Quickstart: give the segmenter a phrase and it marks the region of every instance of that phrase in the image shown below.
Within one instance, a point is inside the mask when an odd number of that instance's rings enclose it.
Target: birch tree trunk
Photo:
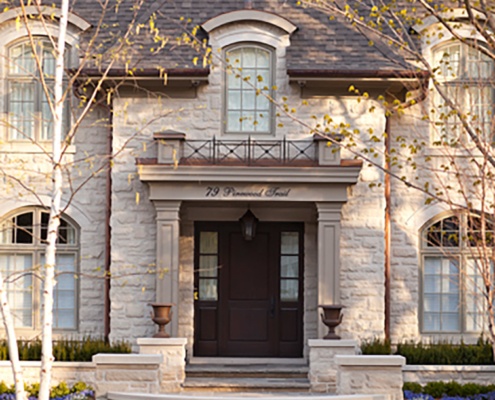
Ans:
[[[2,274],[0,271],[0,308],[7,338],[9,356],[11,364],[15,385],[16,400],[25,400],[27,399],[24,387],[24,383],[21,365],[20,364],[16,335],[14,327],[14,324],[8,301],[6,284]]]
[[[55,284],[56,249],[58,233],[60,222],[62,187],[63,179],[61,167],[61,161],[62,153],[61,149],[63,137],[62,133],[63,115],[63,80],[65,61],[65,44],[69,5],[69,0],[62,0],[59,28],[57,48],[55,49],[56,61],[54,96],[54,100],[52,108],[54,124],[52,143],[53,148],[52,157],[52,188],[50,216],[48,226],[47,244],[45,256],[43,293],[42,298],[44,306],[42,329],[42,349],[39,400],[49,400],[53,359],[52,337],[53,329],[53,292]]]

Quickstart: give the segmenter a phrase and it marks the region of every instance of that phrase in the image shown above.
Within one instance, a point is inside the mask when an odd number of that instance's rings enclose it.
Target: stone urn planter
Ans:
[[[153,307],[153,312],[151,313],[151,317],[153,321],[158,325],[158,332],[152,337],[157,338],[169,338],[170,336],[165,330],[165,326],[170,322],[172,317],[172,313],[171,309],[173,304],[167,303],[150,303],[149,305]]]
[[[343,315],[342,313],[343,305],[319,305],[320,308],[322,308],[323,312],[321,315],[322,321],[329,329],[328,334],[322,339],[337,340],[342,339],[335,333],[335,329],[342,321]]]

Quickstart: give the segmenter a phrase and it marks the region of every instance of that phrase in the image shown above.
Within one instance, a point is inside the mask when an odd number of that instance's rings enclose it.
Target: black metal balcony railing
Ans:
[[[248,138],[244,140],[221,140],[214,138],[210,140],[186,140],[183,144],[183,152],[181,163],[188,164],[206,164],[251,165],[284,165],[297,164],[316,165],[318,161],[317,143],[312,140],[289,140],[285,139],[279,140],[260,140]]]

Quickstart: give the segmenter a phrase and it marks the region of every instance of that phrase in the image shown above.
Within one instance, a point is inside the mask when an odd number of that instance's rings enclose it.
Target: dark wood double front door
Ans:
[[[195,228],[195,331],[194,356],[283,357],[302,357],[303,325],[303,225],[296,223],[259,223],[254,238],[246,241],[241,232],[240,223],[196,223]]]

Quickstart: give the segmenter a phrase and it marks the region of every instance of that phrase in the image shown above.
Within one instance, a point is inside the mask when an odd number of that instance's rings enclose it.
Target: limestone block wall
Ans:
[[[187,339],[181,338],[169,338],[165,339],[155,338],[142,338],[137,341],[139,348],[139,354],[158,354],[162,356],[162,361],[160,365],[160,392],[164,393],[177,392],[181,390],[181,385],[185,379],[185,361],[186,357],[185,350]]]
[[[305,358],[309,358],[310,350],[308,343],[310,340],[318,337],[318,323],[319,319],[318,304],[318,284],[317,271],[318,267],[317,260],[317,227],[316,223],[305,223],[304,254],[305,254],[304,275],[304,314],[303,318],[304,330],[304,347],[303,354]]]
[[[340,273],[341,303],[345,305],[343,322],[337,331],[343,338],[364,340],[365,338],[382,337],[384,330],[384,207],[383,173],[375,167],[364,161],[358,184],[348,188],[348,200],[342,208],[340,251],[341,269]],[[370,130],[379,133],[384,131],[385,119],[381,112],[370,113],[368,109],[372,103],[358,104],[354,98],[344,102],[330,102],[341,109],[342,115],[339,119],[349,122],[352,128],[362,131],[359,137],[362,148],[373,149],[379,154],[383,151],[383,144],[370,141],[366,133]],[[344,148],[340,157],[351,159],[355,157]],[[383,159],[379,156],[372,159],[380,166]]]
[[[98,354],[93,357],[96,371],[95,378],[95,392],[97,399],[104,399],[108,391],[152,393],[158,393],[160,388],[160,365],[163,361],[163,356],[156,354],[149,355],[123,354]]]
[[[79,381],[85,382],[90,385],[93,385],[95,381],[95,368],[93,363],[89,362],[54,362],[52,372],[52,386],[64,381],[70,386]],[[42,362],[36,361],[22,361],[21,365],[25,382],[30,383],[39,382],[40,368]],[[9,361],[0,361],[0,381],[4,381],[9,386],[14,384],[11,365]]]
[[[80,246],[80,266],[82,274],[79,280],[79,335],[103,335],[104,309],[104,288],[103,271],[105,251],[105,242],[104,238],[105,230],[106,202],[106,176],[108,159],[107,152],[108,110],[104,108],[97,108],[85,119],[79,128],[75,138],[76,157],[85,161],[76,163],[71,177],[76,185],[84,183],[79,193],[75,194],[73,206],[83,214],[84,218],[75,218],[81,229]],[[89,159],[85,160],[83,155],[90,155]]]
[[[103,269],[105,245],[104,239],[106,206],[105,201],[105,166],[107,162],[106,151],[107,121],[108,111],[97,107],[81,124],[64,158],[65,167],[62,202],[66,215],[73,219],[80,229],[79,274],[77,282],[79,287],[78,306],[78,328],[74,331],[58,331],[54,333],[74,337],[90,334],[95,335],[103,335]],[[51,177],[51,169],[48,155],[44,151],[50,152],[50,145],[44,144],[40,147],[33,144],[1,142],[0,147],[0,162],[5,170],[13,179],[6,177],[0,183],[0,218],[23,207],[49,207],[50,203]],[[30,328],[18,331],[19,338],[30,339],[38,336],[39,332]]]
[[[112,214],[111,221],[112,233],[111,252],[112,264],[111,301],[111,339],[124,339],[135,343],[136,337],[149,337],[156,329],[150,317],[151,308],[148,304],[156,300],[156,233],[155,210],[148,198],[148,187],[140,182],[137,177],[136,157],[145,157],[152,149],[153,143],[146,143],[150,132],[144,130],[141,119],[152,118],[152,114],[146,114],[138,107],[131,107],[134,103],[130,98],[115,99],[113,125],[114,129],[113,144],[114,153],[118,153],[112,169]],[[132,104],[127,107],[127,100]]]
[[[337,366],[335,357],[339,355],[355,355],[358,349],[356,340],[330,340],[316,339],[314,340],[309,340],[309,371],[308,375],[310,382],[310,388],[311,392],[328,393],[336,393],[337,389]]]
[[[407,186],[395,179],[391,179],[391,310],[391,329],[392,341],[396,342],[402,340],[419,339],[419,277],[419,231],[421,227],[416,224],[414,217],[424,209],[426,200],[422,193]],[[392,118],[391,123],[394,137],[407,132],[411,135],[416,135],[419,140],[423,139],[428,140],[427,131],[415,122],[413,116],[417,110],[411,110],[399,119]],[[404,163],[404,158],[400,157],[404,168],[392,170],[414,180],[414,174],[420,175],[421,179],[418,183],[422,186],[427,178],[427,171],[423,170],[416,172]],[[400,144],[392,138],[392,147],[400,149]]]
[[[179,294],[179,300],[178,311],[179,315],[178,322],[178,337],[187,339],[186,349],[188,359],[193,354],[192,349],[194,341],[194,223],[182,221],[180,232],[180,259],[179,282],[180,287]]]
[[[338,367],[337,378],[337,394],[341,395],[362,394],[385,394],[389,400],[403,400],[402,388],[403,384],[402,367],[405,363],[405,358],[401,356],[361,356],[336,356],[335,359]]]
[[[493,384],[495,381],[495,366],[491,365],[475,366],[466,366],[428,365],[405,365],[403,368],[403,372],[404,382],[415,382],[424,385],[429,382],[438,381],[444,381],[446,382],[455,381],[461,384],[474,383],[485,385]]]

